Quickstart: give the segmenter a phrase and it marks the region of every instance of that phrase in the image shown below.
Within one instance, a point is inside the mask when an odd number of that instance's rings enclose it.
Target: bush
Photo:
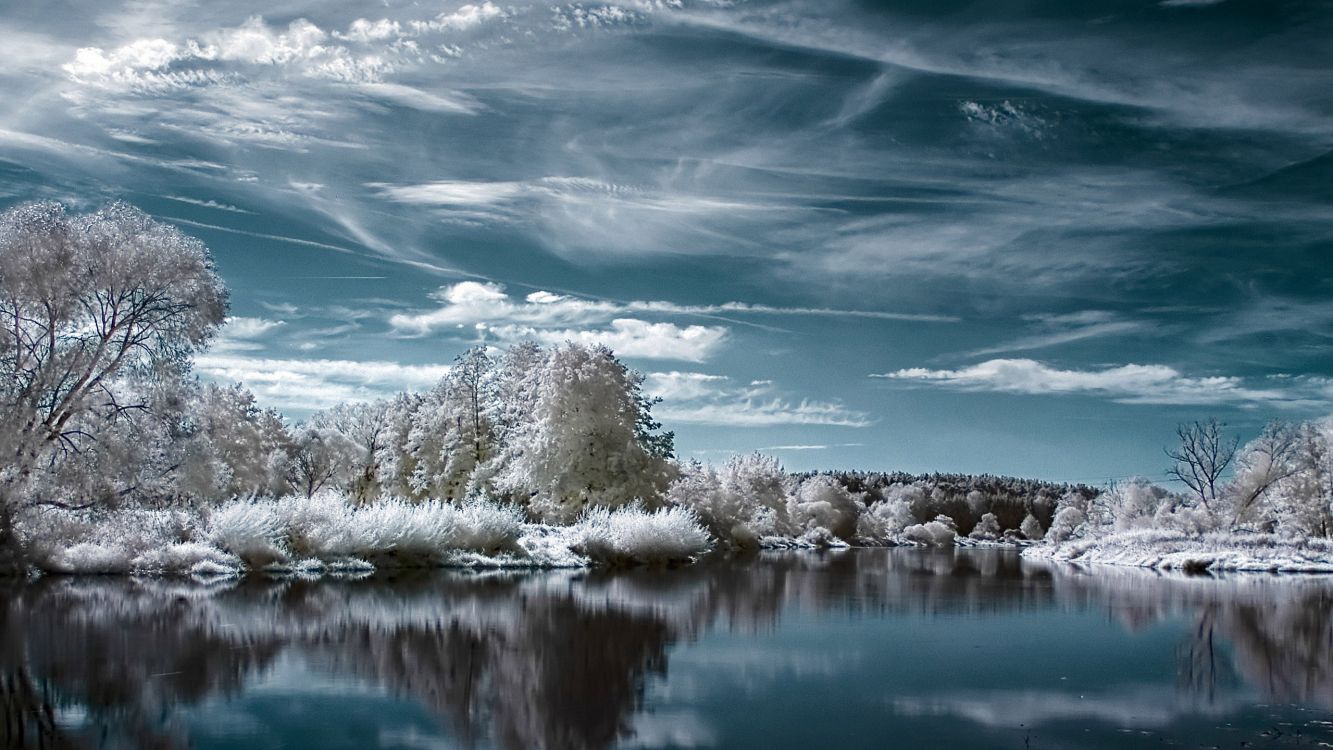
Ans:
[[[711,548],[708,533],[691,510],[675,507],[649,512],[636,505],[613,510],[597,507],[586,509],[572,530],[573,548],[594,561],[613,564],[660,564],[691,561]]]
[[[850,540],[856,536],[858,519],[865,508],[859,498],[855,497],[833,476],[822,475],[810,478],[803,482],[787,503],[789,517],[799,530],[807,533],[821,528],[839,539]]]
[[[956,527],[952,519],[948,516],[940,515],[933,520],[924,524],[918,524],[907,527],[902,534],[904,540],[921,544],[944,547],[953,546],[956,535]]]

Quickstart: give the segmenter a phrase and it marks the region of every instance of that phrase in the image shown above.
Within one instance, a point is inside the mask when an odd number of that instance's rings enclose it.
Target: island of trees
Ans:
[[[741,454],[717,466],[676,459],[673,435],[655,420],[640,376],[601,346],[520,344],[501,351],[476,347],[457,357],[447,376],[427,393],[404,393],[375,402],[340,404],[292,425],[241,386],[199,381],[189,363],[225,322],[228,294],[205,245],[123,203],[78,216],[53,203],[32,203],[0,213],[0,563],[5,571],[186,573],[227,576],[251,569],[304,574],[357,572],[387,565],[553,566],[688,562],[710,551],[861,545],[1031,545],[1026,553],[1065,559],[1183,567],[1333,569],[1333,489],[1329,423],[1275,424],[1242,448],[1212,420],[1181,427],[1179,446],[1168,451],[1185,493],[1134,480],[1105,489],[990,476],[843,473],[789,474],[771,457]]]

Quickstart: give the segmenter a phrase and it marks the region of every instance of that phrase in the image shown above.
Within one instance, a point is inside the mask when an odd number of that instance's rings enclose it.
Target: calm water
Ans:
[[[867,747],[1119,748],[1124,747],[1314,747],[1333,742],[1333,582],[1306,578],[1234,577],[1221,579],[1165,577],[1138,570],[1081,570],[1022,562],[1014,553],[987,551],[858,550],[837,554],[784,554],[661,572],[494,574],[437,573],[346,581],[246,581],[211,587],[156,580],[50,578],[5,589],[3,613],[3,745],[36,747],[219,748],[607,748],[658,747],[782,748]]]

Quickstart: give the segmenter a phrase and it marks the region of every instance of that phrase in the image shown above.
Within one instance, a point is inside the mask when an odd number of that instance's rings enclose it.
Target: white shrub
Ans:
[[[455,515],[453,530],[448,539],[449,546],[459,549],[489,552],[518,549],[517,543],[523,532],[524,524],[522,512],[516,507],[475,499],[464,504]]]
[[[969,534],[969,538],[981,540],[994,540],[999,538],[1003,532],[996,516],[990,512],[984,514]]]
[[[655,564],[689,561],[710,549],[709,535],[689,509],[675,507],[649,512],[636,505],[618,509],[592,508],[585,510],[572,531],[575,550],[595,561],[614,564]]]
[[[873,543],[884,543],[892,541],[901,535],[906,527],[914,524],[915,520],[913,516],[910,499],[899,496],[890,496],[889,498],[873,504],[859,518],[857,524],[857,537],[861,540]]]
[[[928,545],[944,547],[952,546],[956,537],[956,528],[952,519],[942,515],[929,522],[910,526],[904,529],[902,536],[905,540]]]
[[[1038,519],[1030,513],[1021,522],[1019,530],[1028,540],[1040,540],[1046,535]]]
[[[1083,510],[1078,507],[1067,505],[1059,508],[1054,516],[1052,524],[1045,537],[1049,541],[1058,543],[1070,540],[1079,532],[1086,520],[1086,516]]]
[[[207,537],[209,541],[223,550],[237,556],[253,569],[288,559],[288,552],[282,547],[283,527],[274,502],[252,499],[236,499],[211,513],[207,522]]]
[[[806,479],[788,501],[788,516],[797,527],[807,533],[821,527],[839,539],[850,540],[856,535],[858,519],[865,507],[860,499],[852,495],[834,476],[821,475]]]

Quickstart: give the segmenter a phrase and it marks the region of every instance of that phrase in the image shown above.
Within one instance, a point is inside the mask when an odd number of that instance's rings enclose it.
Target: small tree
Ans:
[[[1205,508],[1210,508],[1210,502],[1217,500],[1221,477],[1234,458],[1238,447],[1237,438],[1226,439],[1222,426],[1215,418],[1204,421],[1178,425],[1177,432],[1180,442],[1177,447],[1165,449],[1166,455],[1175,462],[1166,472],[1184,483],[1194,494]]]

